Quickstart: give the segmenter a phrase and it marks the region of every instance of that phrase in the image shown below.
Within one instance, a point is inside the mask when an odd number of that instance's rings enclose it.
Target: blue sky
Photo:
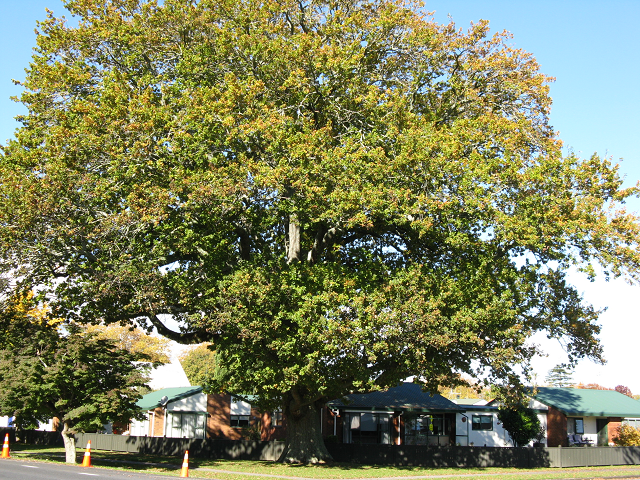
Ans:
[[[426,0],[425,10],[436,12],[435,17],[438,22],[449,22],[448,14],[460,28],[466,29],[472,21],[489,20],[493,31],[507,30],[513,33],[512,45],[533,53],[540,64],[542,72],[558,79],[551,86],[551,95],[554,101],[551,116],[551,122],[567,148],[586,158],[595,152],[612,158],[619,165],[627,186],[634,185],[640,178],[640,143],[637,136],[640,132],[640,30],[636,27],[640,14],[640,2],[636,0],[554,0],[519,1],[509,0]],[[621,280],[607,283],[599,280],[592,284],[575,275],[574,282],[584,294],[586,299],[599,308],[609,307],[601,319],[602,329],[601,339],[609,364],[599,367],[588,361],[581,362],[573,377],[578,381],[599,383],[610,388],[622,383],[630,387],[634,393],[640,393],[640,376],[635,368],[640,330],[635,299],[640,295],[640,287],[630,286]],[[3,54],[0,58],[0,143],[11,137],[17,125],[12,117],[25,112],[21,106],[9,100],[10,95],[19,95],[20,89],[12,84],[11,79],[23,79],[35,41],[35,20],[45,18],[45,7],[58,15],[65,14],[61,0],[0,0],[0,47]],[[559,345],[541,340],[550,357],[538,360],[534,364],[541,380],[552,366],[564,360]],[[630,210],[640,211],[640,201],[634,200],[627,205]]]

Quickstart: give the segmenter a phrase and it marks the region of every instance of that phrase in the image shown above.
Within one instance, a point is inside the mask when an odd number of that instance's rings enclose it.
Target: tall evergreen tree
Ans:
[[[574,385],[574,382],[572,376],[573,373],[570,368],[563,364],[559,364],[550,369],[544,381],[550,386],[559,387],[570,387]]]

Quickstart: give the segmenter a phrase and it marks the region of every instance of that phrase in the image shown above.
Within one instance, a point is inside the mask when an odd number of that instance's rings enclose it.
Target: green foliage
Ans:
[[[613,437],[613,441],[616,446],[640,446],[640,430],[631,426],[626,424],[622,424],[619,428],[617,432]]]
[[[444,397],[453,400],[461,398],[473,398],[490,400],[496,397],[491,393],[491,386],[485,386],[481,384],[475,384],[465,380],[466,379],[460,379],[464,382],[454,388],[442,386],[438,388],[438,393]]]
[[[140,354],[146,357],[156,366],[169,363],[169,340],[165,338],[149,335],[140,329],[121,325],[89,325],[86,331],[96,333],[97,338],[102,338],[111,340],[118,349],[124,349],[135,354]]]
[[[515,405],[500,407],[498,413],[498,419],[502,424],[504,428],[508,433],[515,446],[526,446],[531,440],[536,439],[541,435],[541,426],[539,418],[534,410],[521,404],[515,404]]]
[[[100,431],[107,422],[127,422],[138,413],[135,403],[141,396],[140,388],[145,386],[149,365],[148,358],[116,347],[112,341],[100,338],[75,324],[62,325],[57,321],[47,321],[46,308],[36,308],[30,305],[32,297],[25,296],[15,300],[6,300],[0,316],[4,322],[3,341],[0,351],[0,415],[15,416],[15,424],[22,428],[34,428],[40,422],[55,418],[59,419],[66,446],[70,433],[85,431]],[[74,450],[66,456],[75,460]]]
[[[216,355],[211,344],[205,343],[185,352],[180,358],[181,365],[191,385],[206,386],[216,381],[220,374],[220,368],[217,364]]]
[[[540,424],[538,429],[533,438],[534,439],[535,439],[537,443],[541,443],[546,439],[547,435],[547,433],[545,427],[541,424]]]
[[[255,422],[248,427],[242,428],[241,434],[243,439],[253,441],[260,441],[262,437],[261,436],[261,431],[259,422]]]
[[[265,411],[282,406],[290,432],[324,402],[349,392],[388,387],[411,374],[424,380],[429,390],[460,385],[460,374],[519,389],[521,371],[537,351],[526,341],[539,330],[567,345],[570,362],[585,356],[601,361],[596,312],[566,280],[568,270],[576,265],[591,275],[593,262],[602,265],[606,275],[638,277],[638,219],[616,207],[637,189],[622,190],[622,181],[610,159],[562,157],[561,144],[549,122],[549,82],[532,55],[512,48],[509,34],[490,36],[487,21],[472,25],[467,32],[425,19],[417,3],[376,0],[335,2],[315,1],[67,0],[66,5],[79,22],[72,27],[51,15],[38,25],[38,43],[20,97],[28,112],[0,158],[0,253],[2,272],[20,279],[19,288],[35,288],[57,315],[69,321],[137,324],[186,343],[213,342],[221,372],[209,389],[259,393]],[[177,321],[181,329],[166,328],[167,315]]]
[[[116,349],[110,341],[95,338],[75,327],[68,327],[64,334],[54,331],[40,333],[20,347],[0,351],[0,381],[3,386],[0,396],[0,415],[16,415],[15,424],[21,427],[34,426],[35,422],[55,417],[63,423],[67,423],[72,432],[102,430],[104,424],[113,421],[127,422],[137,411],[134,404],[141,396],[137,389],[147,381],[144,368],[136,363],[141,358],[123,350]]]
[[[570,387],[574,385],[574,382],[572,378],[572,372],[566,365],[560,364],[554,367],[550,370],[545,378],[545,382],[550,386],[559,387]]]

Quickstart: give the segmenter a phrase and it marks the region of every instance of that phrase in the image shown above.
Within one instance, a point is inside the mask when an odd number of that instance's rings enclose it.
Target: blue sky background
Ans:
[[[611,157],[619,165],[627,186],[634,185],[640,178],[640,32],[637,23],[640,18],[640,1],[636,0],[546,0],[526,1],[504,0],[426,0],[425,10],[435,11],[435,19],[441,23],[449,21],[449,14],[459,28],[467,29],[470,23],[483,19],[489,20],[493,31],[507,30],[513,33],[512,45],[533,53],[540,64],[542,72],[558,79],[551,86],[551,95],[554,101],[550,120],[566,147],[584,158],[596,152]],[[624,384],[640,395],[640,375],[635,367],[640,341],[637,299],[640,295],[639,286],[630,286],[620,279],[607,283],[601,280],[591,283],[576,275],[573,279],[588,301],[600,308],[609,307],[601,319],[602,331],[600,336],[609,364],[598,366],[589,361],[581,361],[573,379],[587,383],[595,382],[608,387]],[[0,0],[0,100],[0,143],[11,137],[18,124],[12,118],[24,112],[22,106],[8,100],[11,95],[19,95],[20,89],[12,84],[11,79],[24,79],[24,68],[28,65],[35,40],[35,20],[45,18],[45,8],[52,9],[57,16],[65,13],[61,0]],[[540,342],[551,355],[534,363],[539,379],[543,379],[549,369],[564,360],[560,346],[541,338]],[[640,211],[640,201],[634,200],[627,205],[630,210]]]

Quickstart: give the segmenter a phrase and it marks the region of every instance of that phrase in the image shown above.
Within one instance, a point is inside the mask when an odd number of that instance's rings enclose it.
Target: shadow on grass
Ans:
[[[11,452],[30,451],[39,451],[44,452],[48,451],[53,452],[64,452],[64,448],[46,445],[24,444],[15,442],[10,444],[10,448]]]
[[[352,477],[406,475],[424,475],[430,472],[445,472],[453,474],[460,472],[470,473],[468,469],[458,468],[432,468],[412,466],[399,466],[369,465],[334,462],[313,465],[297,464],[285,464],[267,461],[208,459],[190,459],[189,465],[191,469],[204,468],[229,471],[237,475],[256,473],[267,475],[278,475],[306,477],[324,475],[328,478],[344,478],[341,474],[348,472]],[[92,465],[128,471],[175,471],[181,467],[183,459],[173,456],[148,455],[123,452],[95,451],[91,455]],[[35,445],[18,445],[11,450],[18,458],[45,461],[56,463],[65,463],[64,449]],[[516,471],[518,469],[474,468],[473,472],[480,473],[510,470]],[[84,449],[79,448],[77,454],[77,463],[81,464],[84,454]]]

